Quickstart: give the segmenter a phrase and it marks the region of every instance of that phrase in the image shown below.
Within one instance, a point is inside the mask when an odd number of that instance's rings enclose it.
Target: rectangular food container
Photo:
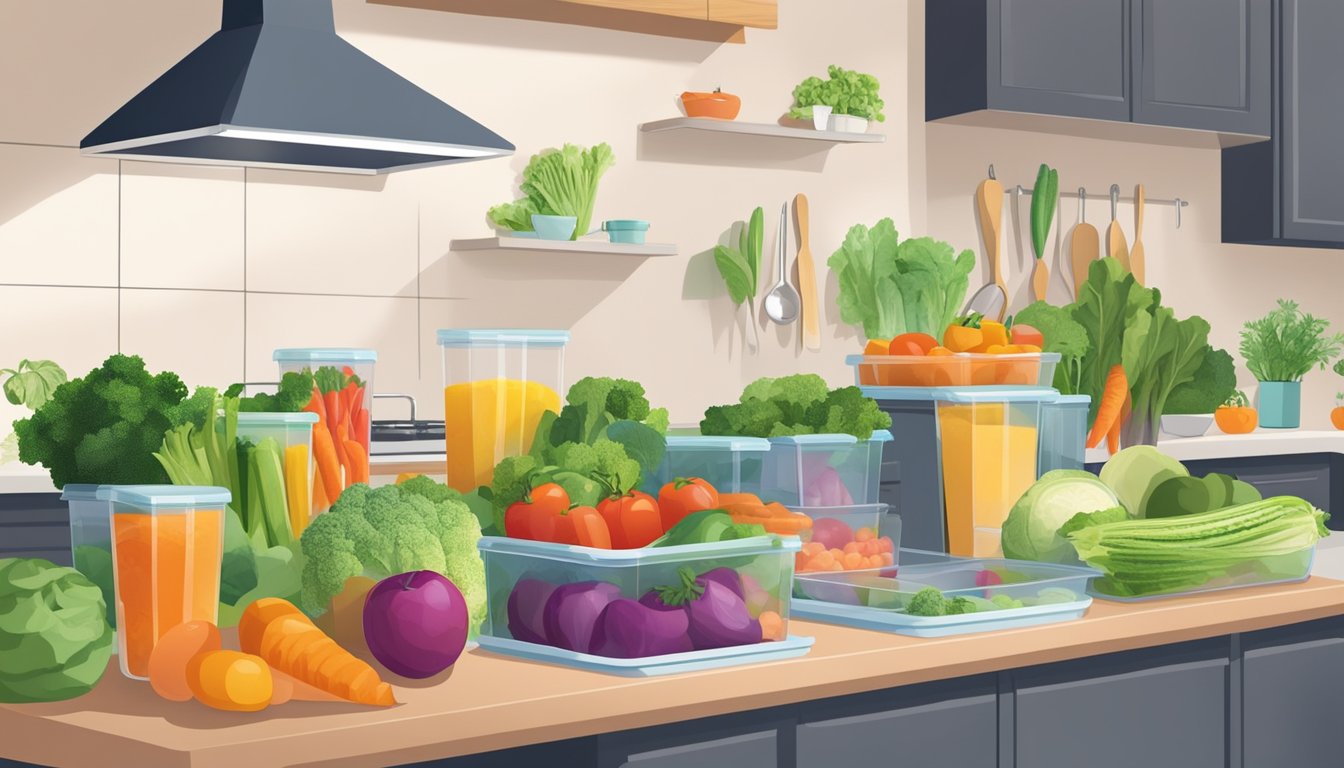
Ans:
[[[499,537],[483,537],[478,544],[485,566],[489,610],[479,638],[481,648],[616,674],[637,675],[659,674],[799,655],[810,645],[787,635],[794,559],[802,543],[795,537],[763,536],[729,542],[624,550],[607,550]],[[719,622],[705,622],[708,613],[681,608],[688,620],[668,615],[668,621],[644,622],[661,615],[657,608],[645,608],[659,587],[682,588],[688,579],[705,590],[699,600],[712,599]],[[651,628],[657,623],[663,634]]]
[[[925,553],[904,559],[918,561],[901,567],[898,575],[854,573],[805,574],[797,576],[795,615],[833,623],[923,637],[932,637],[1051,623],[1081,617],[1092,600],[1087,594],[1088,582],[1100,573],[1090,568],[991,558],[964,559]],[[970,611],[933,617],[906,613],[916,594],[929,587],[936,589],[948,600],[955,600]]]
[[[847,434],[824,434],[769,438],[770,450],[764,461],[760,495],[765,501],[776,501],[788,506],[827,507],[877,503],[884,447],[894,439],[890,431],[878,430],[866,441]]]
[[[495,465],[503,458],[527,453],[543,413],[560,411],[564,386],[563,355],[569,332],[554,330],[490,329],[440,329],[436,336],[443,353],[447,485],[465,493],[491,482]]]
[[[1090,594],[1109,601],[1124,602],[1140,602],[1243,587],[1260,586],[1304,581],[1310,576],[1316,548],[1314,545],[1298,552],[1274,556],[1249,559],[1228,569],[1224,575],[1195,586],[1186,586],[1140,596],[1121,596],[1108,593],[1106,579],[1101,577],[1092,583]]]
[[[101,486],[94,484],[67,484],[62,489],[61,500],[68,502],[72,558],[73,566],[102,591],[107,610],[107,618],[112,627],[116,628],[116,608],[113,575],[111,533],[111,506],[109,501],[97,499],[97,491]]]
[[[189,620],[217,621],[224,526],[224,507],[232,498],[226,488],[160,485],[107,485],[98,488],[97,499],[111,504],[112,553],[118,632],[118,656],[122,673],[131,678],[147,679],[150,651],[161,636],[170,629]]]
[[[887,504],[875,504],[832,507],[793,507],[792,511],[805,514],[812,519],[812,528],[801,533],[802,548],[795,556],[795,574],[861,571],[875,572],[896,568],[901,540],[901,518],[890,513]]]
[[[1042,474],[1057,469],[1071,469],[1080,470],[1084,468],[1084,454],[1090,404],[1090,397],[1086,395],[1060,395],[1055,401],[1042,403],[1039,445],[1038,473]]]
[[[1051,386],[1060,357],[1059,353],[1023,353],[1007,354],[958,353],[938,356],[900,355],[849,355],[845,362],[854,367],[857,384],[861,386],[906,387],[1021,386]]]
[[[286,511],[293,536],[297,539],[309,522],[312,511],[313,458],[312,453],[313,430],[319,419],[317,414],[308,412],[286,413],[244,412],[237,416],[237,438],[253,442],[259,451],[274,452],[281,465],[284,479]]]
[[[358,482],[367,482],[370,474],[369,461],[372,401],[377,353],[371,349],[343,348],[284,348],[273,351],[273,359],[278,363],[281,376],[290,372],[312,372],[321,398],[315,396],[309,407],[319,413],[319,422],[312,427],[313,439],[312,448],[315,460],[311,499],[311,513],[315,515],[326,510],[343,489]],[[326,477],[329,473],[340,477]],[[326,435],[318,434],[325,428]]]
[[[994,556],[1000,554],[999,531],[1011,507],[1038,477],[1039,429],[1042,405],[1058,399],[1056,390],[1038,387],[964,387],[960,388],[864,387],[863,391],[893,417],[893,430],[903,437],[892,444],[890,457],[900,466],[899,505],[908,545],[966,556]]]
[[[662,465],[645,480],[644,490],[655,496],[663,485],[677,478],[699,477],[705,480],[721,493],[750,493],[761,496],[764,463],[772,445],[765,438],[721,436],[704,436],[697,434],[669,434],[666,439],[666,452]]]

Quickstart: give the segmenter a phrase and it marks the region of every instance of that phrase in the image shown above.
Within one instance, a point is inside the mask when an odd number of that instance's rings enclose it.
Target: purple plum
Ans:
[[[543,623],[546,640],[552,646],[582,653],[589,653],[594,629],[599,616],[609,603],[621,597],[620,588],[607,582],[587,581],[557,586],[546,602],[543,612]]]
[[[690,651],[693,647],[687,634],[689,622],[687,611],[679,607],[666,606],[651,592],[644,596],[653,595],[658,605],[651,605],[642,599],[638,601],[625,598],[616,599],[607,605],[598,618],[592,637],[590,652],[598,655],[621,658],[638,658]]]
[[[519,580],[510,593],[507,604],[508,627],[510,634],[514,639],[527,642],[546,644],[546,638],[543,620],[545,606],[556,586],[538,579],[525,577]]]
[[[378,662],[395,674],[414,679],[431,677],[452,666],[465,648],[468,632],[468,612],[463,594],[451,581],[434,571],[416,571],[383,579],[367,593],[362,615],[364,632],[369,649]]]
[[[716,569],[698,577],[691,568],[682,568],[677,572],[682,582],[678,585],[661,587],[656,590],[658,601],[667,606],[684,608],[688,619],[688,635],[694,649],[700,650],[756,643],[762,641],[762,631],[759,621],[751,617],[743,598],[741,580],[733,570],[724,568]]]

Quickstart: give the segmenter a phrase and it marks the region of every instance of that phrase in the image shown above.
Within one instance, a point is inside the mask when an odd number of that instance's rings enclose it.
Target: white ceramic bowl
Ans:
[[[1161,417],[1161,431],[1165,434],[1175,437],[1185,438],[1203,436],[1214,422],[1213,414],[1168,414]]]

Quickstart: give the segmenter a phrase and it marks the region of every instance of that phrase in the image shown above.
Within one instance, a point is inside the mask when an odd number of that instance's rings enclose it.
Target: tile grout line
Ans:
[[[417,262],[416,285],[416,337],[414,341],[417,352],[417,378],[423,380],[423,346],[421,339],[423,331],[422,326],[423,321],[422,314],[423,310],[421,280],[422,269],[421,264],[421,240],[422,236],[421,203],[417,201]]]
[[[248,220],[247,197],[247,168],[245,165],[242,169],[242,270],[243,279],[242,294],[242,334],[242,381],[247,382],[247,334],[248,328],[247,307],[248,303],[247,292],[247,226]]]
[[[245,291],[241,289],[162,286],[114,285],[47,283],[0,283],[0,288],[43,288],[109,290],[170,291],[257,295],[262,296],[292,296],[322,298],[389,299],[413,300],[419,297],[410,295],[319,293],[292,291],[261,291],[255,290]],[[468,297],[440,296],[426,296],[425,299],[448,301],[466,301]]]
[[[122,281],[122,266],[121,262],[122,256],[122,198],[123,190],[122,171],[123,161],[118,158],[117,217],[117,328],[116,334],[117,342],[117,352],[121,354],[122,297],[121,285]]]

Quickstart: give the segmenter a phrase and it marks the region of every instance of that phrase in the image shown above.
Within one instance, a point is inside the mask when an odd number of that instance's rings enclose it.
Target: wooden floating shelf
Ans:
[[[707,118],[677,117],[646,123],[639,126],[640,132],[653,133],[688,130],[758,136],[772,138],[793,139],[826,142],[834,144],[845,143],[884,143],[886,138],[884,134],[831,131],[820,131],[808,128],[800,128],[775,124],[742,122]]]
[[[568,253],[652,257],[672,256],[677,254],[677,245],[656,243],[638,244],[615,243],[593,240],[564,241],[520,237],[494,236],[482,238],[452,240],[449,249],[456,251],[479,251],[496,250],[519,251],[547,251]]]

